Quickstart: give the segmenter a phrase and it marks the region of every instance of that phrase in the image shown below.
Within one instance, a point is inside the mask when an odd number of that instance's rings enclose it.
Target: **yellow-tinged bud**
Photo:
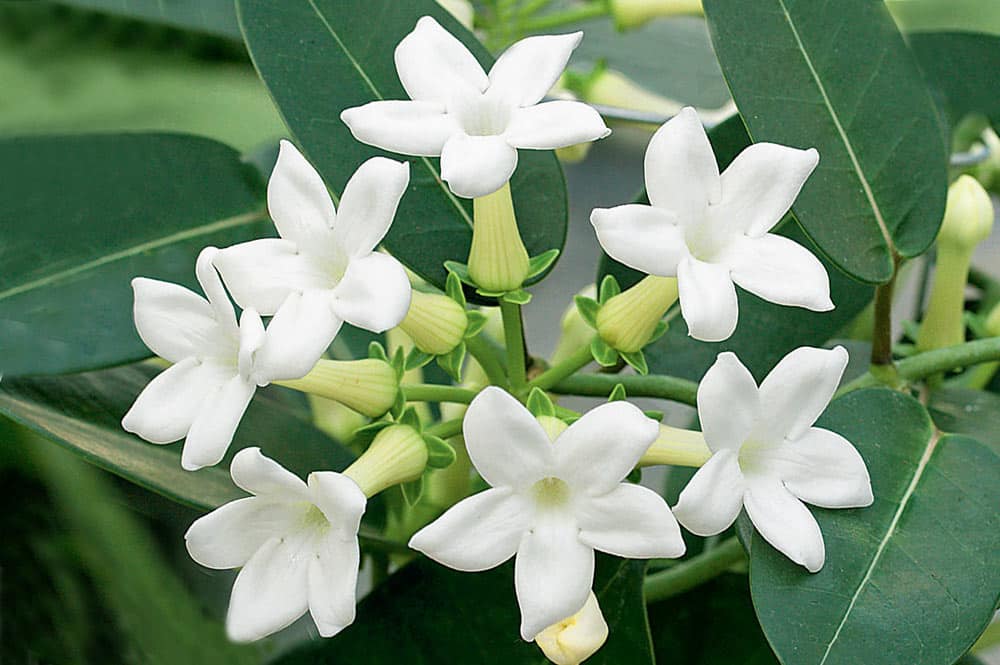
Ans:
[[[705,441],[703,434],[700,432],[676,428],[661,424],[658,437],[640,459],[639,466],[667,465],[697,467],[704,465],[712,454]]]
[[[474,199],[474,215],[473,236],[468,261],[468,272],[470,277],[482,290],[499,293],[515,290],[521,287],[529,271],[529,257],[521,239],[516,221],[509,182],[494,193]]]
[[[561,334],[555,350],[551,358],[551,365],[558,364],[582,347],[589,346],[595,332],[584,319],[575,303],[571,303],[564,312],[561,322]],[[595,285],[589,285],[580,291],[577,295],[593,299],[597,299],[597,290]]]
[[[437,3],[446,10],[467,29],[472,30],[474,21],[474,8],[472,4],[469,0],[437,0]]]
[[[409,425],[391,425],[378,432],[368,449],[342,473],[356,482],[369,499],[388,487],[416,480],[424,472],[428,458],[427,448],[420,433]]]
[[[337,361],[322,358],[307,375],[299,379],[274,382],[280,385],[303,392],[334,400],[358,412],[371,417],[378,417],[387,412],[394,404],[399,387],[396,371],[386,362],[378,359],[367,359],[351,361]]]
[[[557,665],[578,665],[588,658],[604,645],[608,635],[608,627],[600,609],[596,596],[591,591],[585,604],[576,614],[546,628],[536,636],[535,640],[548,660]]]
[[[937,241],[939,250],[943,244],[962,249],[972,250],[991,233],[994,219],[994,210],[988,193],[976,179],[967,175],[961,175],[949,188],[945,213]]]
[[[603,340],[611,347],[622,352],[629,353],[641,350],[650,340],[665,313],[678,298],[677,278],[649,275],[629,289],[613,297],[602,305],[597,315],[597,330]]]
[[[443,355],[453,350],[463,340],[468,324],[468,319],[464,307],[446,295],[429,293],[413,290],[410,307],[406,316],[399,326],[412,340],[418,349],[431,355]]]
[[[704,12],[701,0],[609,0],[611,14],[619,31],[639,27],[654,18],[684,15],[693,16],[703,16]]]
[[[553,416],[540,416],[536,418],[548,436],[550,440],[554,442],[562,432],[566,430],[568,426],[565,422],[560,419]]]
[[[307,395],[313,417],[313,421],[316,427],[328,434],[338,441],[349,441],[356,430],[369,422],[365,416],[336,401],[315,395]]]

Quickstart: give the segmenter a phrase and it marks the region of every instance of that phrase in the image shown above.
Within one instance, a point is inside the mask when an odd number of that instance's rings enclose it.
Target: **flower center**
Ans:
[[[313,530],[329,528],[330,524],[323,512],[315,505],[310,505],[302,518],[302,527]]]
[[[745,474],[752,474],[761,468],[761,458],[760,453],[770,446],[766,443],[751,439],[744,442],[741,446],[738,455],[738,461],[741,471]]]
[[[561,479],[554,477],[547,477],[536,482],[531,489],[531,493],[536,503],[540,507],[550,508],[564,506],[569,502],[571,492],[569,486]]]
[[[689,222],[684,229],[685,242],[691,255],[702,261],[712,263],[720,252],[728,244],[731,234],[727,232],[724,221],[717,219],[706,211],[705,215],[700,219]]]
[[[494,136],[502,134],[506,129],[510,119],[510,109],[498,95],[490,95],[488,90],[485,94],[472,95],[456,99],[449,111],[454,114],[465,133],[470,136]]]

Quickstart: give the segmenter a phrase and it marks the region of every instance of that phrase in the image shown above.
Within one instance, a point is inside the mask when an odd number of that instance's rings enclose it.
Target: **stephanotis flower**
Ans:
[[[260,639],[285,627],[309,611],[321,636],[331,637],[354,621],[359,557],[358,531],[367,498],[353,480],[337,472],[311,472],[306,483],[255,448],[246,448],[235,454],[230,469],[234,483],[254,496],[230,501],[194,522],[185,536],[188,553],[198,564],[218,570],[242,567],[233,585],[226,622],[229,638],[242,642]]]
[[[539,103],[561,75],[572,52],[582,39],[582,32],[563,35],[528,37],[512,45],[499,57],[487,75],[469,50],[430,16],[420,18],[414,30],[401,41],[395,51],[395,62],[400,81],[412,101],[377,101],[343,111],[341,118],[359,141],[398,153],[417,156],[441,156],[441,177],[456,195],[468,198],[481,197],[500,189],[514,173],[517,162],[517,149],[555,149],[602,138],[610,133],[597,111],[583,103],[565,100]]]
[[[817,523],[803,502],[826,508],[852,508],[869,506],[874,500],[866,464],[852,444],[839,434],[812,426],[831,400],[847,364],[849,355],[842,346],[831,350],[801,347],[786,355],[758,387],[750,373],[730,351],[720,354],[701,382],[696,399],[705,442],[714,454],[683,489],[673,513],[688,530],[703,536],[719,534],[731,525],[744,507],[758,532],[775,548],[813,573],[824,565],[824,542]]]
[[[704,341],[724,341],[735,331],[738,317],[738,303],[734,283],[769,302],[827,312],[834,307],[829,295],[829,278],[823,265],[810,251],[791,240],[769,232],[787,212],[820,158],[815,149],[801,150],[770,143],[757,143],[743,150],[720,176],[712,147],[694,109],[687,107],[666,123],[652,137],[645,156],[645,185],[651,205],[632,204],[593,211],[591,219],[603,249],[615,259],[646,274],[677,278],[681,312],[691,336]]]
[[[410,304],[410,285],[403,267],[391,256],[373,251],[388,231],[409,179],[408,164],[379,157],[369,159],[358,168],[345,187],[338,213],[320,176],[290,142],[283,141],[267,190],[268,209],[281,238],[254,240],[221,250],[214,260],[237,304],[274,317],[267,328],[272,344],[261,350],[261,361],[284,369],[285,374],[271,379],[296,379],[308,373],[335,337],[344,321],[367,330],[380,333],[401,323]]]
[[[144,388],[122,421],[123,428],[151,442],[161,444],[171,443],[186,437],[181,459],[183,469],[192,470],[219,463],[230,444],[236,429],[257,387],[266,385],[276,375],[285,371],[279,366],[259,362],[258,352],[268,339],[260,316],[252,309],[244,310],[238,325],[235,313],[212,262],[219,250],[209,247],[200,252],[195,272],[208,300],[179,285],[152,279],[138,278],[133,280],[135,326],[142,340],[155,354],[174,364],[157,376]]]
[[[463,571],[480,571],[495,567],[515,555],[515,587],[522,618],[521,636],[529,641],[547,627],[575,614],[586,603],[593,579],[595,550],[632,558],[678,557],[685,551],[677,522],[662,498],[650,489],[623,481],[659,433],[659,426],[633,405],[619,401],[598,406],[568,427],[554,418],[537,419],[514,398],[499,388],[487,387],[471,402],[464,419],[463,430],[470,459],[491,488],[462,501],[412,537],[409,545],[444,565]]]

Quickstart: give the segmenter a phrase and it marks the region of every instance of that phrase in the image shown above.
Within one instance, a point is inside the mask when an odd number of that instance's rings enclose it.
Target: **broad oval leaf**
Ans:
[[[882,3],[869,0],[818,2],[811,0],[705,0],[705,10],[717,55],[733,95],[754,141],[768,141],[801,148],[816,147],[821,155],[819,164],[792,208],[805,231],[831,260],[849,274],[868,282],[887,282],[894,273],[894,254],[909,258],[923,253],[933,241],[942,218],[947,186],[947,154],[936,109],[917,64]]]
[[[995,73],[1000,70],[1000,36],[965,32],[924,32],[908,35],[907,40],[916,56],[922,69],[940,96],[940,102],[953,128],[966,114],[977,113],[984,114],[995,127],[1000,127],[1000,90]]]
[[[131,280],[135,276],[163,279],[195,288],[194,261],[202,247],[213,244],[224,246],[274,232],[265,212],[261,179],[231,148],[211,140],[176,134],[112,134],[108,135],[48,136],[0,140],[0,162],[6,175],[0,182],[2,239],[0,253],[0,369],[5,376],[71,372],[137,360],[150,355],[133,328]]]
[[[55,0],[59,4],[114,14],[228,38],[239,40],[241,36],[236,17],[234,3],[227,0],[140,0]]]
[[[822,529],[826,546],[826,565],[814,575],[784,558],[755,533],[751,550],[751,590],[758,617],[771,645],[783,662],[805,665],[912,665],[950,665],[966,652],[988,623],[1000,598],[1000,569],[995,558],[1000,549],[1000,516],[997,512],[995,491],[1000,484],[1000,454],[970,437],[938,433],[921,404],[907,395],[883,389],[856,391],[833,402],[817,425],[840,433],[855,445],[867,463],[876,502],[868,508],[852,510],[811,509]]]
[[[361,162],[375,154],[401,158],[356,141],[339,117],[342,110],[380,99],[409,99],[398,80],[393,58],[394,48],[423,15],[431,15],[458,37],[488,70],[493,60],[473,36],[432,0],[401,2],[394,0],[292,0],[277,4],[268,0],[238,0],[240,21],[250,55],[296,140],[337,196]],[[471,241],[472,202],[454,196],[440,178],[438,159],[405,157],[410,161],[410,189],[404,196],[384,246],[418,275],[443,288],[446,275],[444,260],[466,262]],[[525,246],[533,256],[554,248],[561,249],[565,239],[567,216],[566,192],[562,172],[553,152],[523,150],[511,186],[518,223]]]

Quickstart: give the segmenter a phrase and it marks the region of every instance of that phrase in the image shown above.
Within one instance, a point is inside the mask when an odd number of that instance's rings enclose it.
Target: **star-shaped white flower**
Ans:
[[[803,502],[826,508],[852,508],[869,506],[874,499],[865,462],[851,443],[839,434],[812,426],[831,400],[847,364],[849,355],[842,346],[831,350],[801,347],[786,355],[757,388],[753,377],[732,352],[721,353],[701,382],[697,395],[698,413],[706,443],[714,454],[683,489],[673,513],[688,530],[701,536],[716,535],[730,526],[744,507],[757,530],[775,548],[813,573],[824,565],[824,542],[817,523]]]
[[[354,481],[339,473],[327,471],[310,473],[307,484],[274,461],[262,455],[259,448],[245,448],[234,456],[230,470],[234,483],[253,495],[227,503],[195,521],[185,535],[188,552],[197,563],[216,570],[242,567],[234,582],[226,622],[228,636],[235,641],[254,641],[282,629],[309,611],[321,636],[331,637],[354,621],[359,560],[358,528],[366,506],[366,497]]]
[[[551,440],[545,429],[518,400],[497,387],[487,387],[471,402],[462,425],[470,459],[492,488],[461,501],[411,539],[410,546],[442,564],[463,571],[480,571],[495,567],[516,554],[515,587],[522,618],[521,636],[529,641],[547,627],[576,613],[586,603],[593,579],[595,550],[630,558],[677,557],[685,551],[677,523],[663,499],[650,489],[623,481],[658,434],[659,426],[633,405],[620,401],[604,404],[587,413]]]
[[[582,32],[563,35],[528,37],[512,45],[499,57],[487,75],[469,50],[428,15],[419,19],[414,30],[401,41],[395,51],[395,62],[400,81],[412,101],[377,101],[343,111],[341,118],[359,141],[398,153],[417,156],[441,156],[441,176],[455,194],[468,198],[481,197],[500,189],[513,175],[517,162],[517,149],[555,149],[602,138],[611,133],[596,110],[583,103],[564,100],[539,103],[561,75],[572,52],[582,39]]]
[[[260,316],[251,309],[244,310],[239,322],[212,262],[219,250],[208,246],[198,256],[196,274],[208,300],[177,284],[144,278],[133,279],[135,326],[142,340],[155,354],[174,364],[157,376],[144,388],[122,421],[123,428],[151,442],[161,444],[171,443],[186,437],[181,462],[185,469],[192,470],[219,463],[230,444],[236,429],[257,387],[266,385],[275,374],[283,374],[283,368],[258,362],[257,354],[268,339]]]
[[[261,350],[261,361],[284,369],[286,374],[271,379],[296,379],[308,373],[335,337],[343,322],[379,333],[400,324],[408,311],[411,289],[405,271],[395,258],[373,251],[388,231],[409,179],[408,164],[376,156],[362,164],[347,183],[337,211],[320,176],[290,142],[283,141],[267,190],[268,209],[281,238],[250,241],[221,250],[214,260],[235,300],[243,307],[252,307],[263,315],[274,315],[267,332],[274,343]]]
[[[802,150],[769,143],[756,143],[742,151],[721,175],[711,146],[695,110],[687,106],[653,135],[645,156],[645,183],[650,205],[631,204],[593,211],[591,219],[603,248],[612,258],[648,274],[677,278],[681,311],[692,337],[706,341],[724,341],[735,331],[738,317],[738,303],[734,283],[769,302],[821,311],[832,310],[827,271],[810,251],[791,240],[769,232],[787,212],[820,158],[815,149]]]

